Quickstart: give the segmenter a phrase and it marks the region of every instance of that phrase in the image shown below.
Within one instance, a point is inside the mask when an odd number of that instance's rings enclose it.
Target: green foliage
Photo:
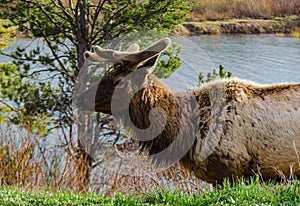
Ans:
[[[48,134],[53,126],[58,123],[60,118],[59,113],[54,113],[58,108],[63,109],[67,100],[63,99],[58,95],[60,90],[52,88],[50,82],[38,81],[39,73],[29,73],[29,66],[24,65],[25,70],[21,70],[21,68],[12,63],[2,63],[0,66],[0,98],[1,96],[0,105],[0,122],[4,123],[8,121],[26,128],[28,131],[37,133],[39,135],[44,136]],[[31,76],[30,80],[25,77]]]
[[[157,66],[154,71],[154,73],[157,77],[162,78],[168,78],[176,69],[180,67],[181,63],[179,55],[181,48],[179,45],[173,44],[164,52],[164,55],[168,57],[167,61],[166,59],[165,61],[164,59],[158,62]]]
[[[15,38],[10,38],[15,34],[16,30],[16,27],[11,27],[8,21],[0,19],[0,50],[6,47],[15,40],[13,39]]]
[[[213,73],[212,74],[210,73],[207,74],[206,79],[204,79],[204,75],[201,73],[200,72],[198,76],[199,80],[199,84],[202,84],[207,82],[212,81],[218,78],[224,79],[225,78],[230,78],[232,76],[232,72],[228,71],[225,70],[223,65],[221,65],[219,66],[219,70],[217,73],[216,69],[213,69]]]
[[[60,37],[68,37],[66,38],[76,37],[76,32],[81,32],[80,28],[89,27],[91,38],[85,37],[88,42],[89,46],[102,43],[106,40],[112,39],[122,34],[137,31],[147,30],[170,31],[178,24],[182,22],[184,18],[191,8],[191,4],[187,1],[179,0],[172,1],[168,0],[160,1],[148,0],[143,2],[135,1],[121,1],[117,0],[109,1],[85,1],[81,0],[73,5],[68,4],[61,1],[52,1],[46,0],[40,1],[36,0],[22,1],[18,1],[15,5],[12,0],[0,0],[0,8],[9,5],[8,9],[6,8],[0,17],[5,17],[11,20],[14,24],[18,26],[21,31],[29,32],[36,37],[52,36],[57,38]],[[83,17],[78,11],[83,3],[83,7],[89,20],[88,25],[79,25],[76,21]],[[76,39],[72,40],[76,43]]]
[[[181,22],[191,8],[189,2],[176,0],[174,1],[159,1],[149,0],[142,3],[138,1],[132,1],[129,6],[118,13],[117,12],[115,20],[111,23],[106,25],[105,21],[106,22],[110,20],[110,18],[116,10],[118,8],[122,7],[128,3],[128,1],[122,1],[114,0],[104,6],[103,14],[104,14],[103,24],[107,26],[106,30],[111,33],[111,37],[115,37],[114,33],[116,34],[123,30],[126,30],[130,32],[134,31],[151,30],[153,29],[159,31],[168,31],[172,30],[175,26]],[[125,21],[124,17],[128,18]],[[140,22],[144,22],[141,25]]]
[[[79,91],[84,91],[88,83],[87,78],[78,78],[79,71],[85,77],[89,75],[87,70],[81,70],[85,62],[83,53],[94,46],[103,44],[116,37],[122,37],[131,32],[148,30],[170,32],[176,25],[182,21],[190,9],[190,3],[183,0],[170,0],[156,1],[152,0],[140,1],[115,0],[103,1],[80,0],[76,1],[52,0],[0,0],[0,18],[8,19],[12,26],[17,26],[20,31],[33,39],[31,44],[23,48],[18,48],[9,55],[13,58],[13,64],[3,64],[0,69],[1,75],[0,102],[1,114],[0,121],[7,121],[27,129],[27,131],[36,133],[40,136],[45,136],[54,128],[61,128],[63,136],[62,144],[70,160],[74,170],[72,174],[76,175],[75,187],[79,190],[85,190],[89,185],[89,178],[92,173],[93,164],[84,148],[81,134],[99,141],[99,132],[89,133],[96,123],[90,120],[92,116],[84,116],[73,111],[72,106],[73,89],[76,83]],[[172,65],[171,70],[175,70],[175,65],[179,65],[177,54],[171,53],[170,63],[164,61],[164,65]],[[75,118],[82,120],[77,124],[73,124]]]
[[[22,191],[18,189],[0,188],[0,205],[9,205],[13,204],[18,205],[69,205],[83,205],[87,204],[108,205],[196,205],[268,205],[299,205],[300,201],[300,183],[297,179],[285,185],[276,185],[273,183],[261,183],[258,178],[247,181],[238,181],[232,184],[227,182],[211,191],[206,190],[199,192],[195,191],[195,193],[191,195],[185,194],[179,191],[167,191],[160,189],[150,194],[122,195],[116,194],[114,198],[105,197],[94,193],[80,194],[72,192],[56,192],[42,191],[30,193]]]

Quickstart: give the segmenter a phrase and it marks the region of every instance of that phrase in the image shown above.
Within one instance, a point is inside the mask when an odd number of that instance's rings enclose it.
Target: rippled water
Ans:
[[[214,63],[216,67],[220,64],[223,64],[227,70],[231,70],[234,76],[251,80],[261,83],[290,82],[300,82],[300,38],[276,37],[273,35],[224,35],[226,36],[218,35],[214,36],[201,36],[189,37],[189,39],[204,50]]]
[[[178,41],[185,44],[180,55],[183,59],[182,68],[177,71],[177,76],[184,76],[185,82],[192,87],[196,85],[198,80],[197,75],[197,71],[210,71],[214,68],[217,68],[219,64],[223,64],[226,70],[232,71],[234,76],[255,81],[261,83],[290,82],[300,82],[300,38],[278,37],[274,35],[202,35],[200,36],[187,37],[184,41]],[[48,53],[46,46],[41,44],[40,40],[36,40],[33,44],[30,39],[18,39],[13,45],[5,50],[7,53],[12,51],[18,46],[22,46],[32,48],[39,42],[40,46],[45,49],[44,53]],[[175,76],[175,80],[170,80],[171,84],[176,84],[177,89],[181,87]],[[0,56],[0,62],[10,61],[7,57]],[[211,62],[207,62],[207,58],[210,58]],[[193,72],[190,67],[194,67]],[[187,86],[183,84],[182,88]]]

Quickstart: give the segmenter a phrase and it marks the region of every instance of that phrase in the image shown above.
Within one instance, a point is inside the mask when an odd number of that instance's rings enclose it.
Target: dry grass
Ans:
[[[194,0],[194,6],[192,11],[188,18],[188,19],[193,20],[225,20],[235,18],[249,18],[270,19],[276,17],[285,17],[293,15],[300,15],[300,0],[212,0]]]
[[[87,174],[82,165],[88,164],[86,160],[78,158],[78,150],[74,145],[74,141],[62,134],[46,138],[42,138],[23,130],[5,125],[0,125],[0,186],[7,186],[20,187],[34,190],[37,188],[44,188],[64,191],[68,190],[77,191],[93,191],[109,196],[113,196],[116,192],[123,194],[151,192],[156,188],[179,189],[191,194],[207,187],[207,184],[202,181],[197,179],[186,172],[178,166],[174,166],[167,170],[142,176],[135,176],[121,171],[121,169],[115,166],[115,162],[119,162],[117,155],[113,155],[108,159],[103,157],[98,164],[94,164],[89,174],[89,181],[83,181],[83,176]],[[125,164],[135,164],[133,161]],[[126,152],[131,152],[129,147]]]
[[[296,38],[300,38],[300,27],[297,27],[291,31],[291,36]]]
[[[74,172],[68,161],[64,157],[62,148],[55,145],[50,146],[51,144],[47,142],[47,139],[41,138],[28,132],[29,131],[6,125],[0,125],[0,186],[17,186],[29,188],[38,187],[50,187],[60,188],[74,185]],[[68,176],[67,180],[64,176]]]
[[[178,165],[173,166],[165,171],[153,173],[149,173],[142,176],[136,176],[129,172],[125,173],[117,164],[121,162],[116,150],[108,158],[104,156],[95,163],[90,172],[90,176],[89,181],[82,181],[82,176],[86,175],[86,171],[84,171],[82,165],[88,163],[81,158],[75,158],[78,156],[76,147],[74,147],[73,140],[61,134],[56,137],[41,138],[26,131],[5,125],[0,125],[0,187],[11,187],[20,187],[35,191],[39,188],[44,188],[48,190],[63,191],[90,191],[102,194],[106,196],[113,196],[117,193],[127,195],[132,194],[151,193],[158,189],[179,190],[186,194],[194,194],[195,192],[210,189],[210,185],[196,178],[188,173]],[[286,182],[294,179],[293,172],[293,168],[291,165],[291,176],[287,178],[279,171],[274,168],[280,177]],[[132,165],[137,169],[144,169],[136,166],[136,162],[133,158],[131,161],[125,162],[126,166]],[[132,147],[123,147],[123,153],[128,153],[132,152]],[[130,145],[125,140],[125,144]],[[102,149],[100,152],[105,153]]]

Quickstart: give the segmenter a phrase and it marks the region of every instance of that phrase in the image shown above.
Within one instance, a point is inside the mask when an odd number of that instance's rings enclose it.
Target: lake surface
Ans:
[[[234,77],[238,77],[262,83],[291,82],[300,82],[300,38],[278,37],[274,35],[204,35],[176,39],[183,45],[182,51],[180,55],[182,59],[182,66],[173,76],[168,83],[179,89],[186,87],[194,87],[198,82],[197,73],[202,72],[205,74],[212,71],[213,68],[218,68],[218,64],[223,64],[226,70],[232,71]],[[31,44],[29,39],[19,39],[4,51],[11,52],[18,46],[34,47],[37,43],[42,44],[38,41]],[[6,62],[10,59],[0,55],[0,62]],[[47,47],[45,51],[47,54]],[[183,80],[182,84],[179,83]]]
[[[190,40],[201,47],[208,55],[217,67],[220,63],[224,65],[226,69],[232,71],[234,76],[251,80],[262,83],[288,82],[293,81],[300,82],[300,38],[275,37],[274,35],[246,35],[224,36],[219,35],[215,36],[204,36],[190,37]]]

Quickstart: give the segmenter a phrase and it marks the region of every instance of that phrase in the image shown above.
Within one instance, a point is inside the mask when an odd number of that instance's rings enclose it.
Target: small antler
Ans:
[[[130,52],[126,52],[118,51],[113,52],[113,56],[114,58],[119,60],[137,62],[141,62],[157,54],[162,52],[166,49],[168,48],[171,43],[171,42],[170,38],[164,38],[154,43],[150,46],[143,50],[139,52],[134,53]]]
[[[93,62],[99,62],[114,61],[119,60],[113,56],[113,53],[117,51],[116,50],[108,49],[104,49],[99,46],[95,46],[94,48],[94,52],[92,52],[86,51],[84,54],[85,58],[88,59]],[[129,54],[135,53],[139,51],[139,47],[140,48],[138,44],[134,43],[135,44],[130,45],[128,49],[125,51]]]
[[[163,51],[171,44],[171,40],[168,38],[163,38],[145,49],[141,51],[139,51],[139,45],[137,44],[133,44],[125,51],[119,51],[108,49],[104,49],[99,46],[95,46],[94,52],[92,52],[86,51],[84,54],[85,58],[89,59],[90,61],[97,62],[116,61],[120,61],[141,62]]]

